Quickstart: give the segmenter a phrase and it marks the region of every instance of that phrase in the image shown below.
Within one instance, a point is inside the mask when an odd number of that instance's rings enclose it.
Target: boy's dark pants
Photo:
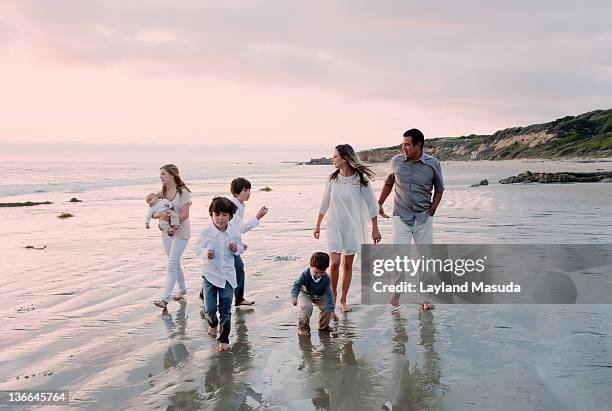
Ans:
[[[234,261],[236,272],[237,286],[234,291],[235,298],[234,303],[237,307],[244,299],[245,274],[244,269],[244,263],[240,255],[234,255]]]
[[[231,310],[233,294],[234,290],[230,284],[226,281],[225,288],[221,288],[214,285],[209,282],[204,278],[203,285],[205,300],[205,312],[207,321],[210,327],[219,327],[219,334],[218,341],[221,343],[229,343],[229,337],[231,325]],[[220,319],[217,319],[217,310],[219,311]]]

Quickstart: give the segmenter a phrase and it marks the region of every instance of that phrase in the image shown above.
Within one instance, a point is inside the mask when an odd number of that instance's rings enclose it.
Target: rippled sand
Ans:
[[[251,178],[254,188],[247,215],[265,203],[271,210],[262,225],[244,237],[249,249],[246,255],[247,297],[256,299],[256,306],[233,311],[230,353],[217,353],[199,313],[200,264],[193,253],[194,238],[183,259],[189,293],[185,303],[172,302],[164,315],[150,303],[159,296],[165,273],[165,256],[156,230],[144,230],[144,195],[156,185],[103,188],[76,194],[84,203],[65,203],[74,193],[46,193],[27,196],[27,200],[52,200],[53,205],[5,210],[1,250],[5,268],[0,293],[0,302],[5,324],[0,330],[0,390],[35,389],[70,389],[72,406],[93,409],[378,409],[605,409],[612,399],[611,305],[527,306],[440,306],[432,313],[419,313],[415,307],[360,306],[358,266],[349,299],[355,311],[341,316],[336,331],[300,340],[296,333],[297,310],[289,304],[289,290],[313,251],[325,250],[325,243],[311,239],[327,167],[284,166],[270,170],[253,167],[240,174]],[[437,242],[612,243],[612,184],[597,184],[501,186],[494,181],[525,170],[544,171],[610,169],[610,163],[592,164],[556,163],[445,163],[447,190],[434,224]],[[224,175],[189,182],[193,192],[192,224],[195,234],[208,223],[207,206],[213,195],[224,194],[230,178]],[[390,223],[382,221],[383,242],[391,241]],[[473,189],[467,186],[486,177],[492,185]],[[56,217],[62,211],[76,216],[62,221]],[[48,246],[43,250],[24,249],[25,245]],[[262,186],[270,186],[273,192],[257,192]],[[379,193],[380,178],[373,187]]]

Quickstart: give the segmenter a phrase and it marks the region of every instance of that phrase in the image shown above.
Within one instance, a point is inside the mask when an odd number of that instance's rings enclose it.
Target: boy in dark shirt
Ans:
[[[320,310],[318,323],[317,327],[319,331],[328,331],[331,318],[335,311],[335,306],[332,292],[330,284],[330,279],[326,271],[329,266],[329,257],[326,253],[316,252],[310,257],[310,267],[303,272],[295,282],[291,292],[292,303],[295,307],[299,302],[299,310],[298,333],[301,336],[310,336],[310,330],[309,322],[313,311],[313,304],[316,304]]]

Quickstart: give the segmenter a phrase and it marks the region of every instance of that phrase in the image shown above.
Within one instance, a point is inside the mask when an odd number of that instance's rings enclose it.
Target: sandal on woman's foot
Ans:
[[[155,302],[154,300],[154,305],[165,310],[166,308],[167,310],[167,302],[166,302],[163,300],[156,300]]]

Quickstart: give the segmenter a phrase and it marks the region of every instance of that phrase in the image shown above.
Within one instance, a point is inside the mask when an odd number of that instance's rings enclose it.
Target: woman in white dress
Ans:
[[[314,234],[315,239],[319,239],[321,223],[326,213],[329,213],[326,227],[328,246],[330,257],[330,275],[334,301],[336,300],[340,266],[341,262],[343,275],[340,303],[342,312],[348,312],[352,310],[347,304],[347,296],[352,277],[352,268],[355,254],[359,252],[362,244],[366,241],[365,226],[365,218],[371,219],[372,225],[372,240],[377,244],[382,238],[378,228],[377,219],[379,207],[370,182],[374,176],[374,172],[360,161],[353,148],[347,144],[335,146],[332,160],[336,170],[329,177],[325,189]]]

